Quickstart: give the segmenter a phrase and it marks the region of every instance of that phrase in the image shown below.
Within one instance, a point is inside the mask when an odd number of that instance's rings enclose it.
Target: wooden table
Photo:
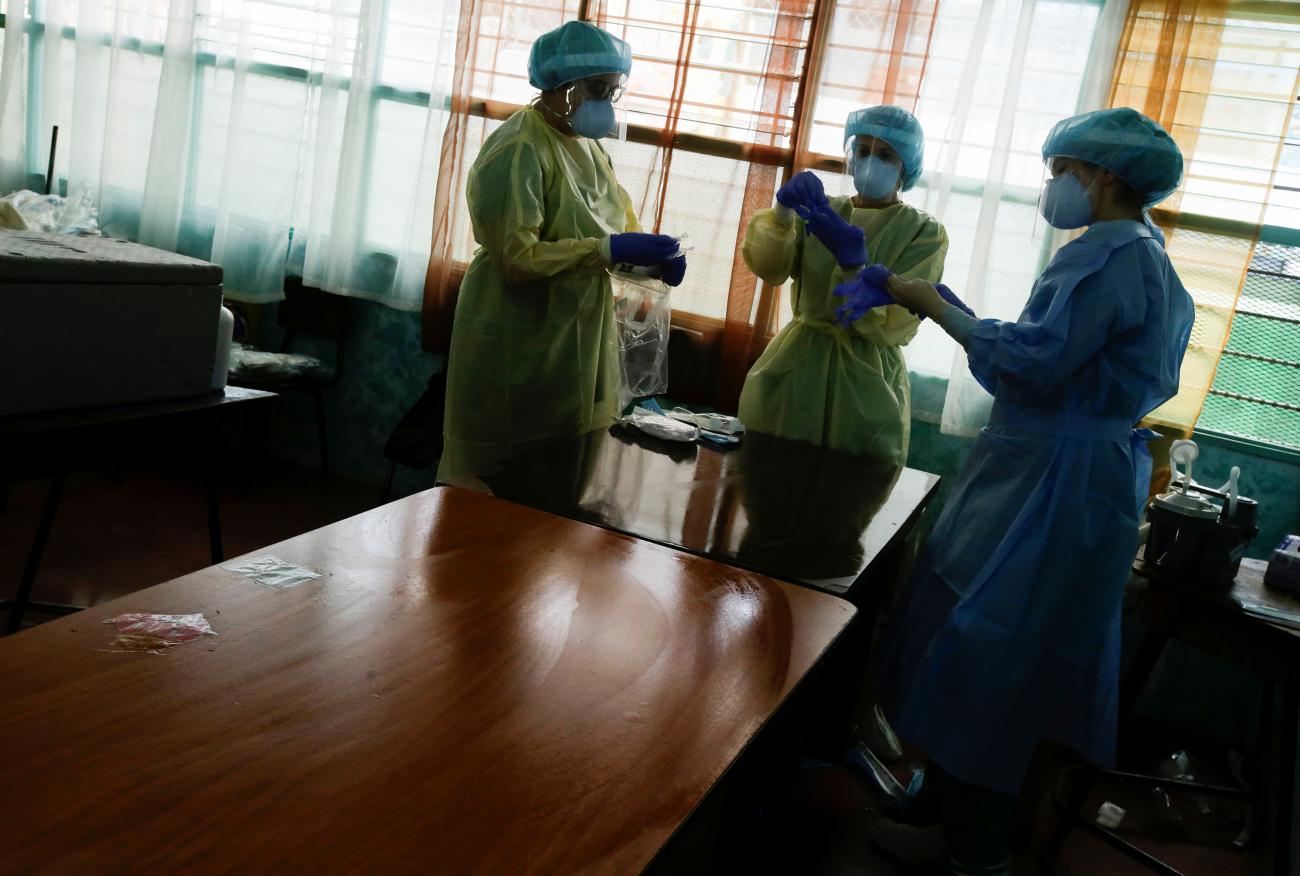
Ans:
[[[483,480],[498,496],[704,556],[841,595],[863,608],[861,583],[873,578],[892,560],[940,485],[938,476],[808,444],[750,432],[739,446],[724,450],[655,439],[625,426],[530,446]]]
[[[182,399],[0,416],[0,507],[10,483],[35,477],[50,476],[51,482],[15,598],[0,603],[0,608],[10,610],[5,632],[18,631],[27,608],[64,613],[80,607],[31,602],[30,595],[61,498],[68,472],[112,460],[157,440],[159,432],[173,436],[188,449],[186,455],[202,473],[205,485],[211,562],[220,562],[223,555],[218,498],[220,467],[220,425],[227,419],[276,398],[274,393],[233,387],[219,391]]]
[[[215,566],[0,641],[0,733],[9,754],[0,765],[0,872],[288,872],[385,873],[634,872],[644,867],[826,652],[855,613],[844,600],[483,495],[441,487],[258,551],[321,571],[323,579],[276,591]],[[219,635],[170,648],[163,655],[103,653],[112,636],[100,621],[126,611],[204,612]]]

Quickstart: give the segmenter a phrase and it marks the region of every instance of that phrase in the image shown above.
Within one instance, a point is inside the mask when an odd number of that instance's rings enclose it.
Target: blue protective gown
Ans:
[[[1137,524],[1151,470],[1145,432],[1132,428],[1144,415],[1175,394],[1193,319],[1193,305],[1158,239],[1141,222],[1099,222],[1059,251],[1037,283],[1018,322],[980,320],[966,342],[970,370],[995,399],[991,421],[977,439],[882,644],[878,697],[894,727],[958,780],[1006,793],[1017,793],[1035,748],[1041,739],[1058,740],[1095,764],[1113,763],[1116,736],[1122,593],[1138,542]]]

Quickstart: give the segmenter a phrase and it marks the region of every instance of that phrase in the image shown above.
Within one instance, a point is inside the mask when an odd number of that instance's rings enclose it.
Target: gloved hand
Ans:
[[[936,284],[935,289],[943,300],[963,311],[972,317],[976,317],[974,311],[970,308],[948,287],[942,284]]]
[[[671,287],[678,287],[683,280],[687,265],[686,258],[684,255],[660,263],[656,270],[651,274]]]
[[[623,263],[645,267],[653,266],[672,257],[678,251],[678,240],[668,235],[633,232],[627,232],[610,235],[610,260],[615,264]]]
[[[812,171],[804,171],[790,178],[777,192],[776,199],[780,205],[794,211],[800,207],[812,207],[828,203],[821,180]]]
[[[864,230],[844,219],[827,203],[812,209],[801,207],[796,211],[805,221],[806,230],[817,237],[833,255],[840,266],[854,266],[866,264],[867,259]]]
[[[869,310],[876,307],[896,303],[889,294],[885,284],[891,273],[886,267],[877,264],[869,266],[861,271],[857,278],[838,286],[834,291],[834,295],[845,299],[844,303],[837,309],[835,322],[846,329]]]

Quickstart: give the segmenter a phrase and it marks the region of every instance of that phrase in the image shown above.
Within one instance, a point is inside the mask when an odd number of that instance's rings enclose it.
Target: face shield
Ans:
[[[853,198],[856,206],[883,206],[894,202],[903,182],[903,161],[893,147],[883,139],[865,135],[858,135],[847,140],[841,189],[844,195]]]
[[[556,89],[559,98],[550,102],[543,100],[541,105],[566,122],[575,135],[591,139],[616,138],[623,142],[626,138],[626,113],[620,103],[626,89],[626,75],[613,73],[582,78]]]

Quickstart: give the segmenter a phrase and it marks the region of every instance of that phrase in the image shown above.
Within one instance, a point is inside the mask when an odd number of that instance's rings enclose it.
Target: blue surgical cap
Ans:
[[[1132,108],[1112,108],[1083,114],[1062,120],[1055,125],[1044,142],[1042,153],[1045,162],[1057,157],[1079,159],[1109,170],[1139,193],[1148,207],[1166,198],[1178,188],[1182,177],[1183,157],[1172,137],[1158,124]]]
[[[536,88],[546,91],[586,77],[615,73],[625,75],[630,72],[632,60],[631,49],[627,43],[604,30],[582,21],[571,21],[540,36],[532,45],[529,58],[529,81]]]
[[[867,136],[885,140],[899,156],[903,164],[903,180],[901,189],[905,191],[911,189],[920,177],[923,169],[924,145],[924,135],[920,124],[913,114],[898,106],[881,105],[854,111],[848,117],[845,127],[845,143],[856,136]]]

